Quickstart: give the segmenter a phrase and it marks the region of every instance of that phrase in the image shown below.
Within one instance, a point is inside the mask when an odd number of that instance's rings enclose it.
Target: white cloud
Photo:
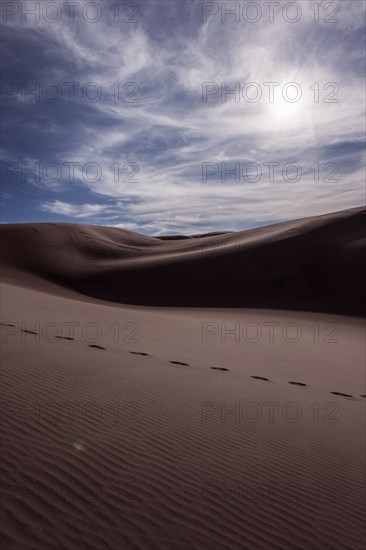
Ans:
[[[88,204],[76,205],[56,200],[50,202],[45,202],[40,205],[41,209],[45,211],[66,216],[72,216],[78,218],[85,218],[92,217],[103,212],[108,211],[108,205],[92,204]]]

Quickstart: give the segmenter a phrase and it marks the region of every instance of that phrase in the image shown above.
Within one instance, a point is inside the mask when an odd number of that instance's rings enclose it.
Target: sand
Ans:
[[[358,209],[242,232],[180,238],[156,238],[111,228],[71,224],[24,224],[3,226],[1,233],[2,257],[1,310],[1,366],[2,548],[7,549],[229,549],[360,549],[365,547],[365,338],[362,283],[364,231],[362,224],[364,209]]]

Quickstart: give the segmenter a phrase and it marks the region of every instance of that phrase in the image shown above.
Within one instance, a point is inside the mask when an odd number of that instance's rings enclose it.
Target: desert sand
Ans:
[[[356,209],[240,232],[184,237],[148,237],[116,228],[56,223],[6,225],[1,228],[1,373],[2,549],[108,549],[205,550],[334,549],[355,550],[365,548],[365,328],[364,324],[365,208]]]

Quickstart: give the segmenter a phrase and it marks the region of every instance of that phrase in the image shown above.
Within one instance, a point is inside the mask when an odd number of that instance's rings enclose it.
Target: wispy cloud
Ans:
[[[112,224],[147,233],[182,233],[239,229],[267,221],[273,222],[351,207],[363,203],[364,74],[364,36],[362,26],[365,4],[352,1],[337,2],[341,9],[334,16],[326,1],[319,3],[319,23],[309,1],[301,2],[301,19],[294,24],[284,19],[282,1],[271,24],[263,4],[259,3],[262,16],[256,24],[244,21],[241,10],[238,22],[231,16],[222,22],[222,2],[211,3],[218,11],[203,20],[204,2],[138,2],[138,23],[113,22],[114,12],[103,3],[103,16],[95,23],[86,22],[80,14],[85,1],[80,3],[75,21],[71,24],[65,13],[59,22],[49,23],[42,18],[37,24],[29,17],[23,23],[17,13],[4,24],[5,56],[5,82],[39,82],[42,89],[54,82],[61,86],[63,94],[59,102],[23,100],[20,89],[8,93],[5,122],[9,134],[5,159],[15,164],[3,184],[14,200],[32,205],[34,220],[50,214],[62,221],[81,219],[94,223]],[[21,183],[21,164],[26,158],[39,163],[40,182],[31,176]],[[296,104],[285,101],[282,95],[285,83],[297,82],[301,89],[301,98]],[[247,83],[257,83],[263,96],[256,102],[245,100],[243,93],[255,93],[255,87],[245,88]],[[102,96],[93,102],[80,92],[84,85],[92,82],[97,86],[87,88],[91,98],[99,90]],[[263,173],[259,181],[245,180],[245,174],[253,177],[254,166]],[[70,89],[68,82],[78,82],[72,102],[65,94]],[[212,82],[207,101],[202,101],[202,86]],[[45,163],[55,163],[62,170],[57,180],[57,167],[50,167],[44,178]],[[269,84],[280,83],[274,87],[275,102],[269,103]],[[293,181],[294,163],[301,169],[301,179]],[[233,170],[239,164],[240,182],[228,171]],[[212,167],[204,182],[203,172],[208,162]],[[27,52],[20,64],[16,62],[20,52]],[[124,101],[114,101],[117,88]],[[224,94],[225,90],[237,90],[236,102],[233,94]],[[74,163],[72,179],[69,171],[70,163]],[[6,221],[13,221],[10,208]]]

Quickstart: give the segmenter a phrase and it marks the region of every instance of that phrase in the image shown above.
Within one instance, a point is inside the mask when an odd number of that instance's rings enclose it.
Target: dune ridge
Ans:
[[[156,306],[215,307],[247,307],[318,311],[361,316],[365,313],[365,294],[363,280],[366,264],[365,208],[361,207],[339,212],[236,233],[198,235],[181,239],[173,237],[149,237],[121,229],[71,224],[30,224],[6,225],[1,228],[1,238],[4,257],[4,277],[10,269],[16,269],[54,282],[62,286],[99,299],[128,304]]]

